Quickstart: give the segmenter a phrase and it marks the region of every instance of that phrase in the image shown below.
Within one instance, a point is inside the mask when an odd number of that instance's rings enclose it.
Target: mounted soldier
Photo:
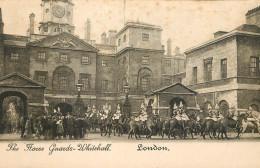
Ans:
[[[139,118],[142,123],[143,127],[144,128],[145,128],[147,119],[148,117],[145,106],[142,102],[140,111],[139,115]]]
[[[235,114],[235,107],[232,106],[229,110],[229,117],[234,120],[237,121],[237,116]]]
[[[182,120],[187,121],[189,120],[189,118],[186,113],[183,107],[183,104],[181,100],[180,105],[180,111]]]
[[[216,104],[215,109],[215,114],[213,114],[213,119],[214,121],[218,121],[224,118],[222,114],[220,113],[218,104]]]
[[[174,103],[173,110],[173,117],[176,117],[178,113],[178,106],[177,108],[176,103]]]
[[[120,106],[118,103],[117,109],[114,115],[113,116],[113,120],[114,120],[118,121],[122,114],[121,113]]]
[[[253,111],[252,107],[249,107],[249,110],[246,112],[247,116],[247,120],[251,122],[257,126],[257,123],[258,119],[254,117],[252,113]]]
[[[206,120],[214,118],[213,117],[212,107],[209,103],[208,105],[208,117],[205,118]]]

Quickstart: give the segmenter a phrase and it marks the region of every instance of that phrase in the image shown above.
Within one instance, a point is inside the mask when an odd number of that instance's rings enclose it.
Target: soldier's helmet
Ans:
[[[175,102],[173,108],[175,111],[177,108],[177,106]]]
[[[208,105],[208,110],[211,111],[212,109],[212,107],[209,103]]]
[[[252,111],[253,110],[251,106],[249,107],[249,111]]]
[[[219,110],[219,106],[220,105],[216,104],[215,109],[218,110]]]

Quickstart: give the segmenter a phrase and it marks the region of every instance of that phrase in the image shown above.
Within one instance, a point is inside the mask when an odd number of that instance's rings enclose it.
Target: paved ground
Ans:
[[[211,139],[207,136],[206,135],[206,140],[199,136],[195,136],[193,140],[191,137],[185,139],[185,140],[179,138],[178,136],[176,139],[172,138],[171,137],[170,141],[166,135],[163,140],[161,136],[152,136],[152,139],[147,140],[144,135],[142,137],[141,135],[141,140],[136,140],[133,135],[133,138],[129,140],[128,141],[128,137],[125,133],[124,135],[119,137],[117,136],[111,135],[111,138],[105,137],[100,135],[100,133],[88,133],[83,139],[77,140],[71,140],[74,141],[80,141],[84,140],[89,141],[100,141],[119,142],[127,141],[129,142],[144,141],[148,142],[151,141],[156,142],[160,142],[189,141],[260,141],[260,134],[258,133],[250,134],[252,133],[247,133],[242,135],[240,139],[235,139],[236,134],[234,133],[228,133],[229,140],[223,139],[225,140],[219,139]],[[30,139],[24,139],[20,138],[20,134],[1,134],[0,137],[0,141],[45,141],[42,136],[40,139],[34,137]],[[63,139],[64,138],[60,139],[52,140],[47,140],[50,141],[72,141],[67,138]]]

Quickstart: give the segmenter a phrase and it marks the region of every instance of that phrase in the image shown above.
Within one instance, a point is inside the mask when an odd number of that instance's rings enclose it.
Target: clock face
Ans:
[[[53,8],[53,15],[59,18],[62,18],[65,14],[65,10],[62,6],[58,5],[55,5]]]

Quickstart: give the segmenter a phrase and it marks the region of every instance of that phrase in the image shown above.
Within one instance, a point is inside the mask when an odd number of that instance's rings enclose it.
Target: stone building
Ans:
[[[39,114],[47,110],[51,113],[59,107],[63,113],[74,111],[74,105],[77,99],[77,95],[76,84],[80,81],[83,85],[81,94],[85,107],[94,105],[100,110],[105,103],[111,104],[112,111],[116,109],[117,104],[123,104],[125,99],[124,87],[127,83],[130,87],[129,100],[133,104],[132,111],[138,112],[142,103],[144,102],[144,93],[150,90],[166,85],[162,72],[164,68],[163,59],[168,56],[164,56],[164,48],[161,42],[161,37],[162,27],[141,22],[128,22],[119,32],[116,30],[108,30],[108,37],[105,32],[101,36],[101,44],[97,44],[95,40],[91,39],[91,22],[89,18],[85,24],[85,36],[83,40],[74,34],[73,17],[73,11],[74,5],[72,0],[42,0],[41,4],[42,14],[42,20],[39,27],[39,34],[35,33],[35,16],[32,12],[29,16],[30,25],[26,36],[21,36],[4,34],[4,23],[0,14],[0,36],[4,38],[0,38],[0,62],[1,76],[5,76],[17,72],[33,80],[38,84],[45,87],[44,100],[39,106]],[[176,69],[176,73],[182,72],[183,66]],[[173,69],[178,64],[173,62]],[[175,69],[170,78],[175,74]],[[170,81],[167,85],[172,83]]]
[[[207,109],[209,103],[214,107],[218,104],[220,108],[221,113],[226,116],[228,108],[235,107],[238,113],[245,111],[251,106],[256,111],[260,111],[260,72],[259,65],[260,51],[260,40],[259,15],[260,9],[259,7],[249,11],[246,15],[247,19],[246,23],[229,32],[225,32],[221,31],[214,33],[214,39],[208,41],[204,43],[189,49],[185,52],[187,60],[186,69],[186,78],[187,86],[199,93],[197,99],[198,103],[203,110],[205,115],[207,115]]]

